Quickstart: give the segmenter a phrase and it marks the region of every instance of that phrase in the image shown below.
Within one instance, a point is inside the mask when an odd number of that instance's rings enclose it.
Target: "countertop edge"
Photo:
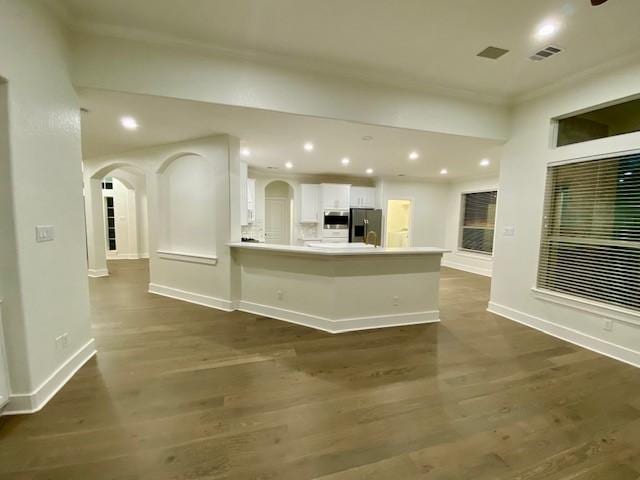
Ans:
[[[260,243],[242,242],[232,242],[225,244],[231,248],[237,248],[256,251],[314,255],[333,256],[351,256],[374,255],[441,255],[451,251],[434,247],[383,248],[367,249],[357,250],[359,249],[337,249],[333,250],[302,246],[280,245],[276,245]]]

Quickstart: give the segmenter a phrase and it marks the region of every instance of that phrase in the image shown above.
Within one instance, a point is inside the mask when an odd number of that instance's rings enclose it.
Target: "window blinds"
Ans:
[[[548,168],[540,258],[537,283],[538,287],[640,311],[640,154],[616,157],[552,166]]]
[[[467,250],[475,252],[491,254],[493,249],[497,192],[495,191],[468,193],[463,194],[463,206],[460,241],[460,249]]]

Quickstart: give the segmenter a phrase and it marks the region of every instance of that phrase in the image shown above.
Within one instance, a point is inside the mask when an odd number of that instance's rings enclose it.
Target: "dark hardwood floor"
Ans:
[[[444,268],[441,292],[443,323],[334,335],[244,313],[228,313],[147,294],[147,264],[143,261],[110,262],[111,277],[91,280],[93,325],[99,352],[39,414],[0,418],[0,480],[104,480],[284,479],[301,480],[405,479],[636,480],[640,479],[640,370],[584,350],[486,312],[489,279]]]

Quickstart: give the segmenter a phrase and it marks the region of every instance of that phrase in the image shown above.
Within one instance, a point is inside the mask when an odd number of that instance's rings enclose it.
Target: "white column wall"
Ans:
[[[93,350],[89,314],[83,210],[79,105],[69,75],[68,55],[64,34],[42,2],[4,0],[1,5],[0,26],[0,75],[8,80],[9,146],[1,157],[3,205],[10,197],[12,208],[0,207],[3,238],[0,244],[0,257],[11,260],[0,269],[0,289],[12,395],[9,408],[30,410],[37,407],[63,383],[65,379]],[[55,241],[41,243],[35,242],[35,225],[54,225]],[[67,334],[67,347],[60,349],[55,338]],[[1,136],[6,135],[7,124],[0,124]]]

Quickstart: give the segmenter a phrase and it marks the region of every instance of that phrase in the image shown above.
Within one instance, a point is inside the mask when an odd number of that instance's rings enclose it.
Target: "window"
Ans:
[[[561,146],[640,131],[640,98],[616,104],[563,118],[558,120],[557,139],[557,146]]]
[[[106,230],[108,249],[110,251],[117,251],[116,239],[115,220],[114,198],[110,196],[107,197],[104,197],[105,201],[106,215],[105,214],[106,222]]]
[[[548,172],[539,267],[537,285],[541,288],[640,311],[640,154],[584,161],[548,167]]]
[[[462,195],[462,202],[461,227],[459,249],[462,250],[486,254],[492,254],[493,248],[497,194],[497,191],[487,191],[483,192],[467,193]]]

